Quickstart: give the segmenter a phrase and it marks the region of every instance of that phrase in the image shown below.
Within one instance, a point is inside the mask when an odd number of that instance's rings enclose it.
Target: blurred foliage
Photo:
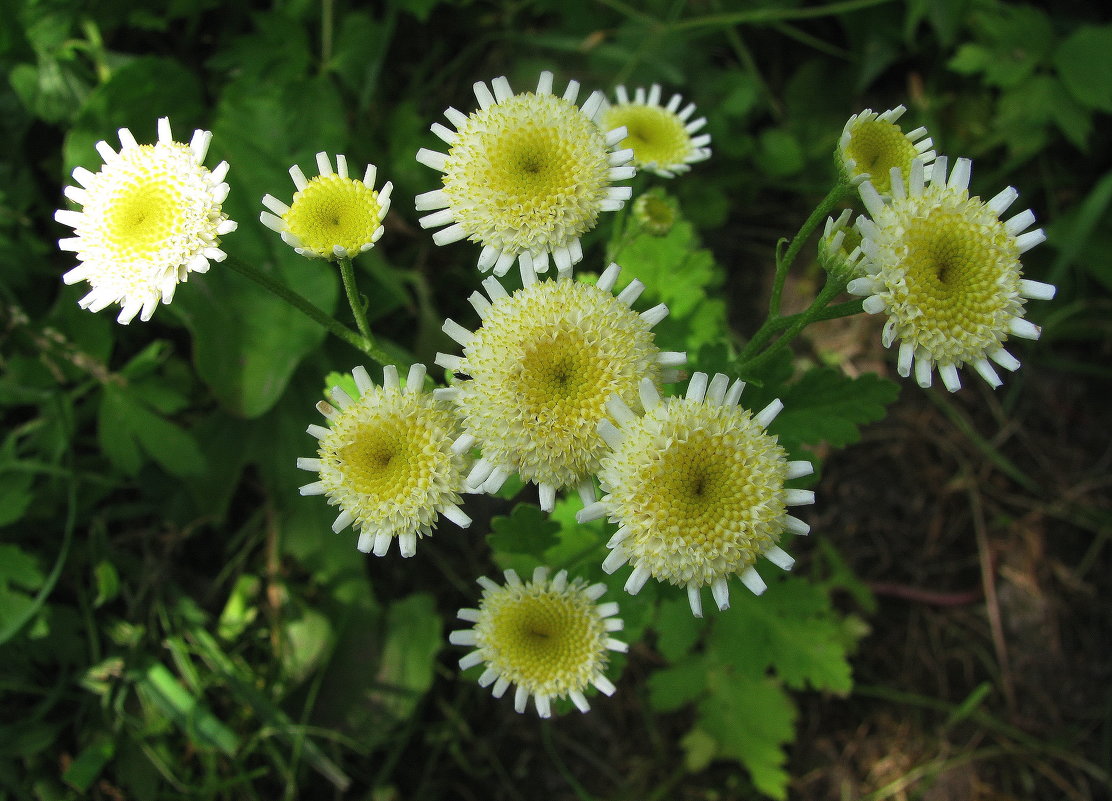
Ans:
[[[761,323],[765,282],[778,238],[791,236],[834,178],[831,150],[850,113],[904,103],[929,127],[940,152],[975,157],[974,191],[990,196],[1009,181],[1046,224],[1050,242],[1024,262],[1029,276],[1059,285],[1059,301],[1031,311],[1046,332],[1023,361],[1037,364],[1057,345],[1056,364],[1109,377],[1108,363],[1086,360],[1087,349],[1108,340],[1112,283],[1112,161],[1100,130],[1112,108],[1112,28],[1086,3],[1029,5],[983,0],[689,2],[393,0],[362,10],[329,0],[237,5],[205,0],[163,0],[149,4],[3,0],[0,61],[7,79],[0,98],[0,366],[0,642],[1,646],[0,799],[332,798],[458,797],[456,782],[486,781],[484,797],[504,786],[481,771],[484,733],[507,726],[533,727],[458,674],[444,635],[457,608],[474,604],[477,575],[546,563],[611,587],[606,599],[620,602],[632,653],[614,659],[619,694],[590,713],[606,717],[608,705],[638,705],[636,719],[673,715],[685,733],[646,785],[727,759],[744,765],[752,796],[788,797],[787,747],[794,739],[798,692],[850,693],[851,657],[872,600],[824,543],[807,569],[783,579],[763,570],[770,590],[758,599],[735,587],[731,610],[694,621],[679,590],[653,584],[634,597],[599,567],[613,525],[574,523],[578,500],[560,502],[551,517],[512,499],[519,484],[477,504],[469,532],[445,526],[408,561],[368,559],[355,550],[352,536],[331,534],[328,506],[299,496],[295,458],[312,453],[309,425],[327,373],[348,373],[359,355],[230,270],[195,276],[149,324],[124,327],[76,308],[80,291],[58,280],[73,263],[52,244],[64,231],[51,219],[71,169],[100,163],[92,145],[124,126],[151,142],[157,117],[169,116],[179,137],[198,126],[215,132],[210,153],[231,163],[228,212],[241,226],[223,245],[331,313],[339,308],[340,282],[327,264],[303,261],[257,222],[262,194],[289,194],[288,168],[322,150],[377,164],[397,199],[381,245],[356,263],[375,331],[400,358],[426,362],[450,346],[439,330],[445,316],[472,321],[465,297],[479,283],[471,247],[434,248],[407,201],[435,180],[413,157],[446,106],[471,109],[471,83],[506,73],[515,88],[531,86],[542,68],[597,88],[659,82],[699,104],[713,138],[714,159],[668,185],[683,218],[662,238],[623,215],[585,241],[587,273],[615,260],[649,287],[639,304],[668,303],[674,314],[656,330],[663,348],[689,351],[693,369],[731,372],[737,345]],[[753,376],[742,402],[755,410],[777,396],[787,405],[772,429],[794,455],[850,444],[897,396],[891,381],[802,366],[786,353]],[[647,690],[639,696],[619,675],[634,660]]]

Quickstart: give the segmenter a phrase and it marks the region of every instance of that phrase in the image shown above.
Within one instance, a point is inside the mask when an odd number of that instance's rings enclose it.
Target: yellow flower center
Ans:
[[[289,211],[283,216],[289,231],[308,248],[321,255],[331,256],[335,245],[357,254],[364,246],[373,242],[374,235],[381,224],[381,208],[378,201],[378,193],[360,181],[335,175],[325,175],[312,178],[305,188],[295,194]]]
[[[595,226],[602,202],[610,185],[608,151],[603,134],[575,105],[557,96],[525,93],[474,113],[458,129],[457,140],[448,151],[442,183],[456,222],[464,226],[471,239],[507,252],[541,252],[564,246]]]
[[[878,192],[884,195],[891,193],[890,169],[894,167],[899,168],[906,184],[912,161],[918,154],[914,144],[908,140],[898,124],[876,119],[857,123],[853,127],[845,155],[855,162],[852,172],[854,176],[867,173]]]
[[[103,234],[106,246],[124,254],[130,259],[159,248],[182,229],[182,195],[172,184],[167,183],[164,176],[155,174],[138,176],[118,187],[112,202],[105,210]]]
[[[944,363],[962,363],[976,360],[1005,340],[1011,318],[1021,315],[1022,300],[1019,296],[1020,262],[1015,237],[1009,235],[995,213],[964,192],[929,186],[922,195],[892,205],[890,215],[880,230],[884,240],[877,252],[881,268],[878,278],[885,284],[890,317],[898,338],[924,348],[934,360]]]
[[[589,685],[591,678],[605,669],[607,663],[606,632],[596,607],[584,594],[580,585],[574,584],[561,591],[530,583],[523,586],[507,586],[486,596],[482,602],[480,617],[475,626],[477,646],[486,663],[502,677],[533,694],[560,696],[572,691],[582,691]]]
[[[646,566],[654,577],[680,586],[712,584],[716,579],[743,573],[769,547],[777,544],[783,531],[786,512],[783,496],[788,467],[784,449],[754,421],[748,411],[734,406],[715,406],[679,398],[669,398],[639,419],[623,425],[623,441],[603,462],[600,478],[610,497],[610,511],[630,533],[621,546],[630,551],[634,567]]]
[[[692,151],[691,138],[685,129],[684,124],[676,114],[658,106],[631,104],[623,104],[610,107],[605,114],[603,126],[607,131],[624,125],[627,129],[627,138],[622,141],[620,147],[634,149],[634,164],[639,165],[654,165],[665,167],[683,164]]]
[[[458,425],[448,406],[425,394],[410,395],[374,387],[330,422],[329,435],[320,440],[321,480],[328,499],[353,515],[357,529],[391,530],[395,535],[433,526],[442,508],[461,500],[454,488],[462,485],[463,459],[451,453],[450,445],[458,434]]]
[[[470,343],[465,348],[461,369],[473,379],[461,385],[460,407],[469,429],[481,443],[484,457],[494,464],[512,466],[524,480],[560,487],[575,485],[595,471],[606,447],[595,431],[611,395],[617,394],[628,404],[637,405],[637,384],[643,376],[659,382],[658,352],[648,324],[628,306],[600,288],[571,280],[542,281],[497,301]]]

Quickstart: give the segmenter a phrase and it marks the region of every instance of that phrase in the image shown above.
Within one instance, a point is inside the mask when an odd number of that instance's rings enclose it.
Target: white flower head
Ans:
[[[898,122],[907,109],[901,105],[881,113],[867,109],[850,117],[845,125],[836,150],[836,161],[844,177],[855,185],[869,179],[880,194],[886,195],[890,190],[889,176],[892,168],[898,168],[905,181],[909,178],[912,161],[917,158],[926,166],[926,174],[929,178],[930,163],[934,160],[935,152],[925,126],[904,133]]]
[[[886,201],[869,181],[861,185],[861,196],[871,217],[858,219],[863,257],[860,263],[862,276],[850,282],[847,291],[864,297],[863,310],[888,316],[882,334],[885,348],[899,340],[898,373],[907,378],[913,370],[918,384],[929,387],[935,368],[949,391],[960,389],[959,368],[968,363],[993,388],[1003,383],[991,363],[1013,372],[1020,362],[1003,347],[1010,336],[1037,340],[1041,329],[1024,318],[1026,299],[1052,299],[1054,286],[1022,278],[1020,255],[1046,239],[1042,229],[1028,230],[1035,218],[1029,209],[1002,221],[1001,216],[1019,195],[1011,186],[986,202],[968,194],[971,161],[958,158],[947,178],[947,157],[937,158],[928,183],[923,162],[915,159],[906,187],[896,167],[890,175],[891,195]]]
[[[620,526],[607,545],[611,550],[602,567],[609,574],[628,563],[634,568],[624,588],[635,595],[651,577],[686,589],[692,614],[702,617],[701,589],[709,586],[716,605],[723,610],[729,606],[729,580],[736,575],[753,593],[760,594],[767,587],[753,566],[761,556],[787,571],[795,561],[777,546],[783,533],[808,534],[808,525],[787,513],[787,507],[814,503],[813,491],[785,488],[785,481],[813,472],[808,461],[788,461],[785,451],[765,429],[784,406],[777,399],[755,415],[737,405],[745,384],[717,373],[709,382],[707,373],[693,373],[685,397],[661,398],[651,382],[642,382],[639,397],[645,413],[637,414],[616,397],[607,405],[612,419],[599,424],[599,434],[609,447],[598,476],[605,496],[576,515],[580,523],[606,516]]]
[[[529,582],[522,582],[514,570],[505,570],[505,586],[483,577],[478,580],[484,591],[478,608],[459,609],[458,618],[474,624],[472,628],[451,632],[450,643],[475,648],[460,660],[461,670],[485,664],[479,683],[483,687],[493,684],[492,694],[500,699],[512,683],[516,687],[514,703],[517,713],[523,713],[531,695],[540,718],[549,718],[552,698],[569,698],[582,713],[590,709],[584,693],[589,685],[610,696],[616,689],[605,673],[610,651],[627,652],[627,644],[610,636],[623,628],[617,603],[595,603],[607,591],[604,584],[587,585],[581,578],[569,582],[566,570],[561,570],[549,581],[547,568],[537,567]]]
[[[160,302],[170,304],[178,283],[186,281],[190,272],[207,273],[210,261],[223,261],[227,255],[219,248],[219,237],[237,229],[221,208],[230,188],[224,180],[229,167],[225,161],[210,171],[203,164],[213,134],[197,129],[188,145],[174,141],[167,117],[157,122],[158,140],[154,145],[139,145],[127,127],[118,131],[121,147],[117,153],[104,140],[95,144],[104,164],[96,174],[79,166],[72,175],[79,186],[66,186],[65,196],[83,207],[81,211],[57,210],[54,219],[73,228],[75,236],[59,240],[60,249],[75,252],[80,263],[62,277],[66,284],[87,281],[92,289],[78,302],[81,307],[96,312],[116,303],[122,306],[117,321],[125,325],[137,316],[147,322]]]
[[[361,180],[349,177],[346,156],[337,154],[335,172],[327,152],[321,152],[315,156],[319,174],[308,181],[298,164],[289,169],[296,191],[290,206],[268,194],[261,201],[268,210],[261,213],[260,222],[278,233],[298,254],[311,258],[352,258],[372,248],[384,232],[382,222],[389,210],[392,184],[387,181],[379,191],[373,189],[377,171],[374,165],[368,164]]]
[[[474,332],[448,319],[443,330],[463,347],[463,356],[438,353],[435,362],[449,371],[470,377],[436,393],[457,403],[465,422],[465,435],[457,447],[467,449],[477,443],[483,453],[467,480],[475,491],[495,493],[509,475],[516,472],[523,481],[538,483],[542,508],[552,510],[557,489],[576,487],[586,502],[595,500],[593,478],[606,447],[596,434],[597,423],[606,415],[606,401],[615,394],[636,405],[639,381],[646,379],[654,385],[677,379],[675,368],[686,361],[686,353],[659,351],[651,329],[668,314],[663,303],[638,314],[631,307],[645,286],[635,280],[616,296],[612,292],[621,268],[611,264],[594,285],[571,279],[569,268],[555,280],[539,281],[531,268],[522,268],[524,287],[510,295],[493,276],[482,282],[488,297],[476,292],[469,298],[482,323]]]
[[[661,87],[655,83],[647,90],[642,87],[635,89],[632,100],[623,85],[615,88],[616,103],[605,108],[602,115],[602,126],[607,129],[625,126],[628,136],[619,144],[634,151],[634,166],[668,178],[690,170],[690,165],[708,159],[711,155],[709,134],[698,132],[706,125],[706,117],[691,119],[696,109],[694,102],[683,106],[682,96],[674,93],[666,105],[661,104]]]
[[[613,182],[633,177],[632,151],[615,149],[625,135],[624,129],[604,132],[595,124],[605,98],[595,91],[580,108],[576,103],[580,84],[572,80],[561,97],[552,93],[553,74],[543,71],[535,92],[514,94],[505,76],[473,85],[480,108],[468,116],[451,107],[444,114],[455,130],[435,122],[430,129],[448,145],[447,154],[422,148],[416,160],[442,173],[442,187],[416,196],[416,210],[433,212],[420,219],[422,228],[442,228],[433,234],[434,243],[442,246],[465,238],[483,245],[478,261],[479,269],[503,276],[516,259],[539,272],[546,271],[550,254],[559,268],[565,269],[582,259],[580,236],[596,227],[600,212],[619,210],[631,196],[630,186],[613,186]]]
[[[459,435],[459,420],[452,406],[423,391],[425,365],[415,363],[409,370],[404,390],[400,385],[397,369],[390,364],[383,369],[383,386],[375,386],[361,365],[351,371],[360,396],[353,398],[336,386],[329,392],[332,403],[320,402],[316,406],[329,422],[329,426],[310,425],[306,431],[319,440],[317,457],[297,459],[297,468],[319,474],[319,480],[300,488],[301,495],[322,495],[341,510],[332,527],[336,533],[353,524],[359,535],[358,550],[384,556],[395,538],[403,558],[415,554],[417,538],[429,535],[441,515],[461,527],[469,527],[471,520],[458,506],[467,468],[465,457],[451,446]]]

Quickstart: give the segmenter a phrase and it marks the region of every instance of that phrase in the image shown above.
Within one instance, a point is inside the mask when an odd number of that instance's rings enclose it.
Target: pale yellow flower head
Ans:
[[[918,157],[927,168],[929,178],[929,165],[936,155],[925,127],[920,127],[905,134],[897,122],[907,109],[901,105],[878,114],[869,108],[852,116],[845,125],[836,152],[836,161],[843,176],[852,183],[856,184],[869,179],[880,194],[885,195],[890,191],[889,176],[892,168],[898,168],[905,182],[910,174],[912,161]]]
[[[504,275],[516,259],[540,273],[546,271],[550,254],[560,270],[582,260],[580,237],[596,226],[600,212],[619,210],[632,195],[629,187],[612,186],[614,182],[633,177],[632,151],[615,149],[626,131],[602,131],[596,122],[604,98],[595,91],[580,108],[575,103],[580,84],[572,80],[561,97],[552,93],[552,73],[542,72],[536,91],[514,95],[505,77],[473,85],[480,108],[467,116],[451,107],[444,112],[455,131],[436,122],[431,130],[449,146],[446,153],[421,148],[416,160],[442,173],[442,187],[416,196],[417,211],[434,211],[419,220],[423,228],[441,228],[432,237],[439,246],[467,238],[484,246],[477,263],[481,271]]]
[[[621,269],[612,264],[593,285],[571,279],[569,270],[555,280],[539,281],[531,270],[523,270],[524,288],[509,295],[493,276],[482,282],[488,297],[476,292],[469,299],[481,318],[481,325],[473,332],[448,319],[443,330],[463,347],[462,357],[437,353],[436,363],[454,373],[470,377],[436,393],[455,401],[465,421],[465,447],[477,444],[483,452],[467,481],[476,490],[495,492],[512,472],[539,486],[542,509],[551,510],[557,489],[576,486],[584,497],[594,500],[592,478],[606,448],[595,432],[598,423],[606,414],[605,404],[614,393],[635,405],[639,381],[646,379],[655,385],[675,378],[674,368],[686,361],[683,353],[659,351],[651,329],[668,314],[663,304],[637,314],[631,307],[644,286],[637,280],[616,296],[611,292]]]
[[[638,86],[631,100],[624,85],[615,88],[616,103],[607,107],[602,114],[602,127],[606,129],[625,127],[627,135],[620,145],[633,150],[635,167],[669,178],[689,170],[691,164],[708,159],[711,155],[709,134],[697,133],[706,125],[706,117],[691,119],[696,109],[694,102],[682,107],[682,95],[674,94],[666,105],[661,104],[661,86],[654,84],[647,90]]]
[[[411,367],[403,390],[395,367],[385,366],[383,386],[375,386],[361,365],[351,372],[360,395],[354,399],[338,386],[330,391],[332,403],[320,402],[316,407],[328,420],[328,426],[309,425],[308,432],[319,440],[317,457],[297,459],[298,468],[319,474],[319,480],[301,487],[301,495],[322,495],[341,510],[332,527],[336,533],[353,524],[359,535],[358,550],[384,556],[395,538],[403,558],[415,554],[417,539],[430,534],[441,515],[461,527],[468,527],[471,519],[458,507],[467,469],[466,457],[452,447],[460,432],[459,419],[452,407],[422,390],[426,367],[417,363]]]
[[[174,141],[167,117],[157,123],[158,141],[152,145],[139,145],[127,127],[119,130],[121,148],[118,153],[102,140],[95,147],[105,162],[96,174],[79,167],[72,173],[79,186],[67,186],[65,196],[83,207],[81,211],[59,210],[54,218],[73,228],[75,236],[58,241],[60,249],[75,252],[80,263],[63,276],[65,284],[87,281],[91,288],[78,304],[95,312],[117,303],[122,307],[117,321],[125,325],[138,315],[143,322],[149,320],[159,302],[170,303],[180,282],[186,281],[190,272],[207,273],[211,261],[223,261],[226,255],[219,247],[219,238],[237,228],[220,207],[228,194],[226,161],[209,171],[203,164],[213,134],[197,129],[188,145]]]
[[[263,197],[262,203],[269,210],[261,213],[259,221],[279,234],[298,254],[311,258],[337,259],[354,257],[372,248],[384,232],[382,223],[390,207],[392,184],[387,182],[377,191],[373,188],[377,172],[376,166],[368,164],[361,180],[349,177],[346,156],[337,154],[335,172],[327,152],[320,152],[316,157],[319,175],[307,180],[299,165],[292,166],[289,171],[297,190],[291,204],[287,205],[269,194]]]
[[[610,651],[626,652],[626,644],[610,636],[623,628],[616,603],[595,603],[607,590],[604,584],[587,585],[581,578],[568,582],[567,572],[561,569],[550,581],[547,568],[538,566],[529,582],[522,582],[514,570],[505,570],[505,586],[483,577],[478,580],[484,591],[478,608],[459,609],[458,618],[474,624],[473,628],[451,632],[450,643],[475,648],[460,661],[461,670],[482,664],[485,668],[478,682],[483,687],[493,684],[493,696],[500,699],[511,684],[515,686],[515,710],[522,714],[531,695],[540,718],[550,717],[553,698],[569,698],[582,713],[590,708],[584,693],[590,685],[611,696],[616,688],[605,675]]]
[[[947,157],[937,158],[929,182],[924,178],[925,164],[915,159],[907,186],[894,168],[891,177],[891,196],[885,200],[869,181],[861,185],[861,196],[871,217],[858,219],[863,257],[859,265],[862,276],[848,283],[848,291],[864,297],[864,311],[887,315],[882,337],[886,348],[899,341],[898,373],[906,378],[913,371],[920,386],[929,386],[935,368],[950,392],[960,388],[958,369],[968,363],[993,388],[1002,383],[991,362],[1011,371],[1020,364],[1003,346],[1010,336],[1036,340],[1041,330],[1023,317],[1026,299],[1052,299],[1055,287],[1022,278],[1020,255],[1046,239],[1042,229],[1026,231],[1036,219],[1029,209],[1003,221],[1000,217],[1019,195],[1009,187],[986,202],[968,194],[971,161],[959,158],[947,179]]]
[[[795,561],[777,546],[784,532],[807,534],[808,525],[786,513],[789,506],[814,503],[814,492],[784,488],[785,481],[813,472],[809,461],[788,461],[786,453],[766,428],[784,406],[777,399],[756,415],[737,405],[744,384],[717,373],[709,382],[706,373],[693,373],[685,397],[661,398],[650,382],[642,382],[639,395],[644,414],[636,414],[618,397],[607,405],[613,421],[600,424],[599,433],[608,446],[598,476],[605,496],[576,515],[580,523],[606,516],[619,525],[602,568],[610,574],[628,562],[634,568],[624,588],[635,595],[650,578],[686,588],[693,615],[702,616],[701,588],[709,586],[719,609],[729,607],[728,581],[736,575],[753,593],[762,593],[766,586],[753,566],[761,555],[786,571]]]

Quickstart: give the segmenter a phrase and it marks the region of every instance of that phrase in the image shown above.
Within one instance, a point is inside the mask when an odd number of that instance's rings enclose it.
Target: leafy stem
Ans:
[[[394,363],[374,342],[370,337],[358,334],[319,308],[303,296],[271,276],[239,259],[229,256],[224,263],[229,267],[245,277],[253,281],[283,300],[322,326],[325,330],[359,350],[382,365]]]
[[[812,212],[788,245],[787,250],[781,255],[778,244],[776,263],[776,273],[769,303],[769,320],[779,318],[782,293],[788,272],[802,247],[827,215],[849,194],[853,191],[853,187],[845,181],[839,181],[829,192]]]
[[[743,351],[737,362],[738,373],[745,375],[758,371],[775,355],[786,347],[807,325],[818,320],[829,319],[853,315],[861,311],[861,300],[855,300],[828,307],[830,301],[845,289],[846,281],[831,274],[822,289],[808,308],[797,314],[767,320]],[[779,330],[785,331],[775,342],[757,355],[751,355]]]

